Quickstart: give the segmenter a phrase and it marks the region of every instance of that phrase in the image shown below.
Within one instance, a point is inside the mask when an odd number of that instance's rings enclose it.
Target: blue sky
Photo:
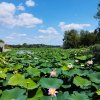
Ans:
[[[35,44],[39,44],[44,43],[42,44],[58,45],[62,45],[63,41],[62,41],[65,29],[66,30],[75,29],[80,30],[82,29],[92,31],[96,28],[98,23],[96,19],[93,18],[97,11],[97,5],[99,2],[99,0],[0,0],[0,39],[3,39],[6,43],[11,44],[20,44],[24,43]]]

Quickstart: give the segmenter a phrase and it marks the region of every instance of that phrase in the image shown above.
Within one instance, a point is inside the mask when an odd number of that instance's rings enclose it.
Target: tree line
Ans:
[[[67,49],[70,48],[75,48],[84,47],[96,44],[100,44],[100,32],[98,31],[100,31],[98,27],[94,32],[85,31],[85,30],[78,31],[74,29],[66,31],[65,31],[64,35],[63,44],[63,48]]]
[[[39,44],[30,44],[25,43],[21,44],[18,44],[14,45],[6,44],[6,47],[15,48],[60,48],[62,46],[58,45],[51,45]]]

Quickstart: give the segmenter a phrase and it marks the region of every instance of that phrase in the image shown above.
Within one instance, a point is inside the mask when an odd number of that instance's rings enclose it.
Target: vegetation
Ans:
[[[65,31],[63,42],[63,47],[66,49],[59,48],[57,48],[61,46],[51,46],[40,44],[31,44],[29,45],[25,43],[21,45],[6,45],[6,47],[10,47],[15,48],[10,51],[1,53],[0,54],[0,100],[100,100],[100,28],[98,27],[94,32],[84,31],[85,30],[78,31],[73,29],[68,31]],[[99,8],[97,13],[96,18],[100,19],[100,10]],[[78,48],[81,47],[80,49],[76,49],[74,48]],[[57,47],[55,48],[50,48],[52,47]],[[100,7],[100,4],[97,6]],[[41,47],[45,47],[46,48],[41,48]]]
[[[65,50],[56,48],[52,49],[44,48],[24,49],[18,49],[3,53],[0,54],[0,100],[52,100],[81,100],[79,99],[86,100],[99,100],[100,96],[100,64],[100,60],[96,58],[94,54],[92,54],[93,49],[92,48],[94,47],[91,47],[91,51],[89,48],[85,49],[86,48],[80,49],[71,49]]]
[[[0,42],[4,43],[4,41],[0,39]]]
[[[61,46],[60,45],[56,45],[55,47],[55,45],[51,45],[39,44],[31,44],[23,43],[25,44],[20,45],[22,44],[14,45],[10,45],[6,44],[6,47],[13,48],[61,48]]]
[[[72,29],[73,30],[65,31],[63,42],[63,48],[67,49],[70,48],[75,48],[84,47],[96,44],[99,44],[100,42],[100,36],[98,32],[96,32],[97,28],[95,31],[95,32],[84,31],[84,30],[79,31]]]

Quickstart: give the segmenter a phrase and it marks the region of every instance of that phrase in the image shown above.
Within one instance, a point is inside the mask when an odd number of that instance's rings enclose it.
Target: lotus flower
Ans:
[[[75,62],[78,63],[80,61],[76,59]]]
[[[54,69],[54,70],[50,72],[50,76],[54,77],[54,76],[58,75],[56,73],[56,69]]]
[[[93,60],[91,60],[87,61],[87,63],[88,65],[92,65],[93,64]]]
[[[73,68],[73,66],[70,62],[67,67],[69,68]]]
[[[56,93],[58,93],[58,90],[57,92],[55,88],[51,88],[48,90],[48,94],[52,96],[56,96]]]

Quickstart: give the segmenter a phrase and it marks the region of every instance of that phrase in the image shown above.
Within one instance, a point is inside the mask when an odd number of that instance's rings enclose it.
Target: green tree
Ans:
[[[65,31],[64,35],[63,44],[63,48],[67,49],[70,48],[77,48],[79,45],[79,36],[78,31],[77,31],[73,29],[71,30]]]
[[[0,39],[0,42],[3,42],[4,44],[4,41]]]
[[[80,45],[83,46],[89,46],[95,44],[96,40],[96,34],[95,36],[94,32],[92,32],[81,30],[80,33]]]
[[[97,30],[96,28],[94,32],[96,36],[96,43],[99,43],[100,45],[100,3],[99,1],[98,6],[97,10],[98,10],[95,16],[94,16],[97,20],[98,18],[98,27]]]

